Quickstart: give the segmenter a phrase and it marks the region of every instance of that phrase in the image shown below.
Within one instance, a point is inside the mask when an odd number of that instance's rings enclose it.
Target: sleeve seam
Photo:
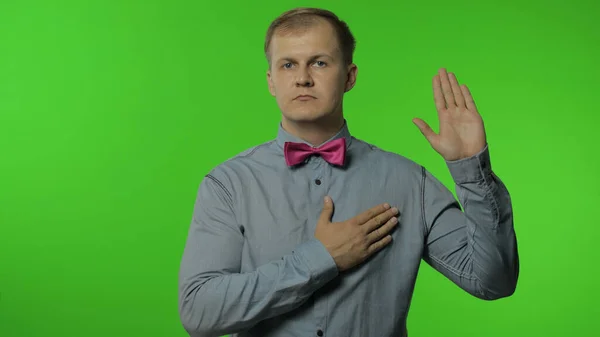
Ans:
[[[231,200],[233,199],[232,195],[229,191],[224,185],[223,183],[222,183],[215,177],[210,174],[207,174],[206,177],[212,180],[224,190],[224,191]]]
[[[421,168],[421,218],[424,229],[424,235],[427,236],[428,234],[428,228],[425,213],[425,190],[426,176],[425,169],[422,165]]]
[[[493,229],[497,229],[497,226],[499,222],[499,212],[498,205],[493,193],[490,190],[490,183],[485,175],[482,175],[483,177],[482,181],[479,184],[485,192],[487,200],[488,199],[489,199],[490,205],[493,215],[493,222],[494,224]],[[493,180],[493,175],[494,174],[490,173],[490,176]],[[480,167],[480,172],[483,173],[483,172]]]
[[[219,186],[227,196],[228,197],[227,204],[231,211],[235,220],[237,226],[239,227],[242,224],[240,224],[238,216],[235,210],[234,203],[233,195],[232,194],[226,187],[223,183],[214,176],[208,173],[205,177],[209,179]]]
[[[465,278],[470,280],[477,279],[478,279],[476,276],[461,272],[456,269],[445,263],[440,259],[430,254],[430,258],[437,263],[442,267],[456,275],[462,278]]]

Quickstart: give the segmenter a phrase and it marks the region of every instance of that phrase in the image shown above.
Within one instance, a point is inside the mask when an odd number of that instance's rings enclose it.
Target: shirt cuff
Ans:
[[[471,157],[461,159],[453,161],[446,161],[448,167],[450,171],[451,175],[457,185],[458,184],[476,182],[482,181],[491,174],[492,171],[488,145],[487,145],[478,153]]]
[[[313,238],[299,246],[296,250],[296,253],[302,257],[307,264],[312,275],[318,283],[327,283],[336,277],[339,273],[337,265],[332,257],[321,242],[317,239]]]

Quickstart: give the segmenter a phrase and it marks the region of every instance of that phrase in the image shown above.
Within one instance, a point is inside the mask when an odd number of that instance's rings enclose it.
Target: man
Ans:
[[[300,8],[285,13],[273,22],[267,33],[265,49],[269,65],[267,74],[268,86],[282,113],[282,120],[275,140],[254,147],[217,166],[204,178],[200,186],[180,270],[179,307],[182,323],[190,336],[315,336],[366,337],[407,336],[406,319],[421,258],[473,296],[489,300],[510,296],[517,286],[518,258],[510,199],[507,189],[492,171],[483,123],[467,87],[459,85],[454,75],[442,68],[433,79],[434,99],[440,122],[440,131],[438,135],[420,118],[414,121],[431,145],[447,161],[464,213],[451,193],[423,167],[399,155],[387,152],[352,136],[343,114],[343,94],[354,87],[358,68],[353,63],[354,39],[347,26],[332,13],[324,10]]]

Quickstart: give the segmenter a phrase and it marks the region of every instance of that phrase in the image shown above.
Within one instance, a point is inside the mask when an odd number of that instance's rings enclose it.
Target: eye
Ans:
[[[291,68],[292,64],[293,63],[288,62],[288,63],[283,64],[283,66],[281,66],[285,69],[287,69]]]
[[[318,66],[316,67],[322,67],[326,66],[326,63],[322,61],[318,61],[314,64]]]

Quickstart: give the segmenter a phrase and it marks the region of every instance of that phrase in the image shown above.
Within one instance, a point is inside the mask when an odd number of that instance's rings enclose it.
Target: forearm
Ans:
[[[447,163],[456,184],[456,192],[464,211],[453,205],[453,201],[448,201],[447,208],[436,221],[437,230],[433,228],[430,240],[439,241],[430,257],[430,261],[445,274],[462,288],[475,296],[484,299],[495,299],[511,295],[515,289],[518,276],[519,266],[516,236],[514,231],[512,205],[508,191],[500,179],[492,171],[487,148],[478,155],[460,161]],[[443,205],[443,199],[439,199],[440,204]]]
[[[279,260],[261,266],[254,271],[247,273],[233,273],[227,274],[211,272],[205,272],[195,275],[182,272],[191,276],[180,280],[180,316],[186,331],[193,337],[220,336],[246,330],[263,320],[286,313],[300,306],[318,289],[337,276],[337,268],[333,260],[319,241],[311,240],[298,247],[295,252]]]
[[[472,290],[477,292],[482,299],[495,299],[511,295],[515,290],[518,276],[519,266],[516,236],[514,231],[512,207],[508,192],[498,177],[492,176],[487,177],[485,182],[458,185],[457,190],[467,220],[467,241],[469,249],[472,253],[470,263],[472,267],[467,267],[475,284],[471,285]]]

